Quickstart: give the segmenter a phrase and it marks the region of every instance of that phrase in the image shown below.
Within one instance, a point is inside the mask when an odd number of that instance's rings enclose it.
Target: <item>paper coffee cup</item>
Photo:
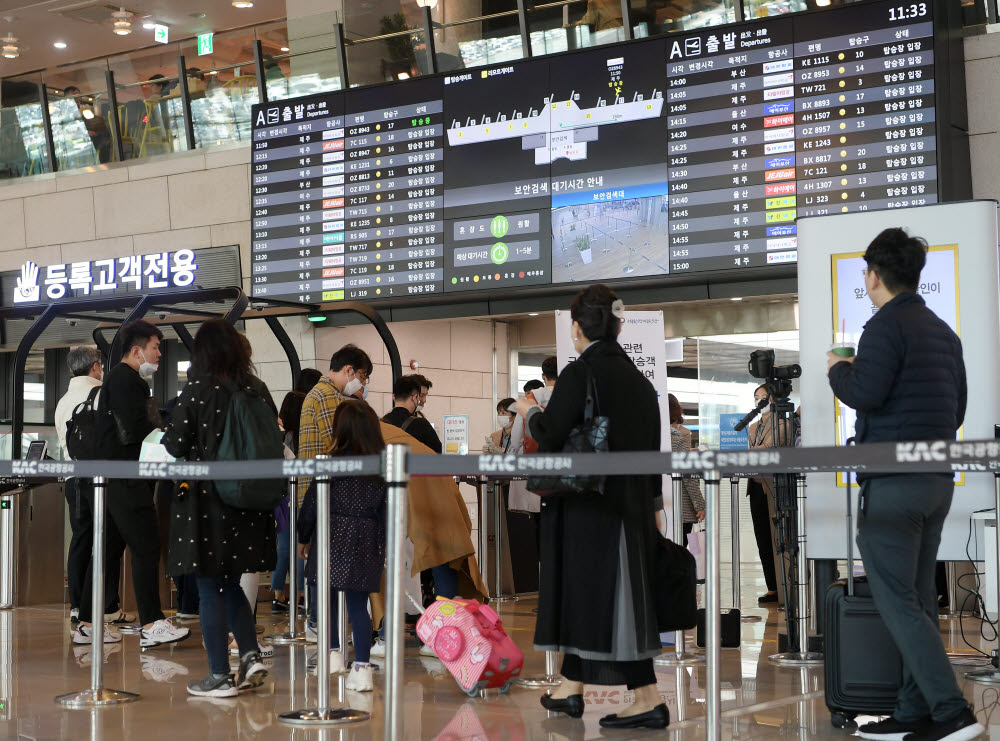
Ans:
[[[851,358],[855,356],[855,347],[854,343],[843,342],[837,343],[832,346],[830,351],[836,355],[845,358]]]

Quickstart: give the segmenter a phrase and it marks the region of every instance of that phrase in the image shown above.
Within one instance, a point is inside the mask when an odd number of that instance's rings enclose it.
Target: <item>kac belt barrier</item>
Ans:
[[[867,444],[849,447],[772,448],[744,451],[636,452],[572,454],[488,455],[408,455],[405,462],[408,474],[418,476],[489,476],[503,478],[520,478],[542,472],[562,471],[585,475],[687,474],[711,471],[740,476],[799,473],[849,471],[886,474],[980,472],[1000,472],[1000,440],[975,441],[929,441]],[[313,477],[380,476],[384,470],[381,455],[311,459],[220,462],[46,461],[0,461],[0,477],[11,478],[91,477],[100,476],[111,479],[193,480]]]

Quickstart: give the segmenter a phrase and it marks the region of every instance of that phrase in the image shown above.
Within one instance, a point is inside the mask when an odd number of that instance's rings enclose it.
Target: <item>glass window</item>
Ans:
[[[345,3],[344,26],[346,38],[354,43],[347,50],[351,86],[376,84],[381,82],[406,79],[426,74],[430,71],[427,61],[421,10],[415,0],[391,0],[381,3]],[[371,41],[365,39],[386,35],[390,37]]]
[[[641,36],[683,31],[735,22],[735,12],[733,0],[711,0],[696,4],[681,4],[666,0],[631,0],[633,22],[639,31],[636,35]],[[758,0],[744,0],[745,7]],[[754,17],[747,6],[747,18]],[[789,3],[804,2],[806,0],[788,0]],[[785,0],[778,0],[779,4]]]
[[[335,47],[272,58],[271,63],[265,62],[265,72],[268,96],[268,100],[279,100],[318,93],[340,90],[341,82],[338,55]]]
[[[570,2],[538,3],[530,15],[532,53],[537,56],[625,41],[620,0],[571,0]]]
[[[187,146],[182,105],[178,83],[177,59],[179,46],[171,44],[111,58],[108,63],[115,75],[119,115],[125,159],[132,159],[185,150]]]
[[[516,0],[492,0],[494,1],[471,4],[436,3],[430,12],[435,26],[435,49],[439,71],[449,71],[523,59]]]
[[[0,178],[13,178],[50,172],[39,92],[40,75],[33,75],[24,77],[2,80],[2,102],[0,106]]]

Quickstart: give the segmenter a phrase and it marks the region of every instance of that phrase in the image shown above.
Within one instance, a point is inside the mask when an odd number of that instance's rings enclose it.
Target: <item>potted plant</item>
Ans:
[[[590,264],[592,260],[592,254],[590,238],[588,234],[583,235],[575,238],[575,243],[577,248],[580,252],[582,260],[584,264]]]

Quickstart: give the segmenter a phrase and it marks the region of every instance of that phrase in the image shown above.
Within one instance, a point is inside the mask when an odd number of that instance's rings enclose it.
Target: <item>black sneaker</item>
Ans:
[[[268,673],[267,669],[258,653],[255,652],[247,654],[241,658],[240,663],[239,670],[236,682],[236,687],[238,691],[256,688],[262,685]]]
[[[274,599],[276,600],[272,600],[272,614],[287,614],[289,610],[289,606],[288,602],[284,602]]]
[[[871,739],[887,741],[901,741],[909,735],[926,730],[931,725],[931,718],[927,718],[911,722],[901,722],[890,716],[882,720],[861,725],[858,729],[858,736],[865,739]]]
[[[985,727],[978,722],[971,708],[967,707],[954,720],[938,723],[932,723],[920,732],[916,732],[906,737],[906,741],[970,741],[978,737],[986,731]]]
[[[771,603],[778,603],[778,596],[777,592],[770,592],[766,593],[758,598],[758,605],[761,605]]]
[[[187,689],[188,693],[195,696],[204,697],[235,697],[239,694],[231,674],[220,675],[216,675],[209,673],[204,679],[187,684]]]

